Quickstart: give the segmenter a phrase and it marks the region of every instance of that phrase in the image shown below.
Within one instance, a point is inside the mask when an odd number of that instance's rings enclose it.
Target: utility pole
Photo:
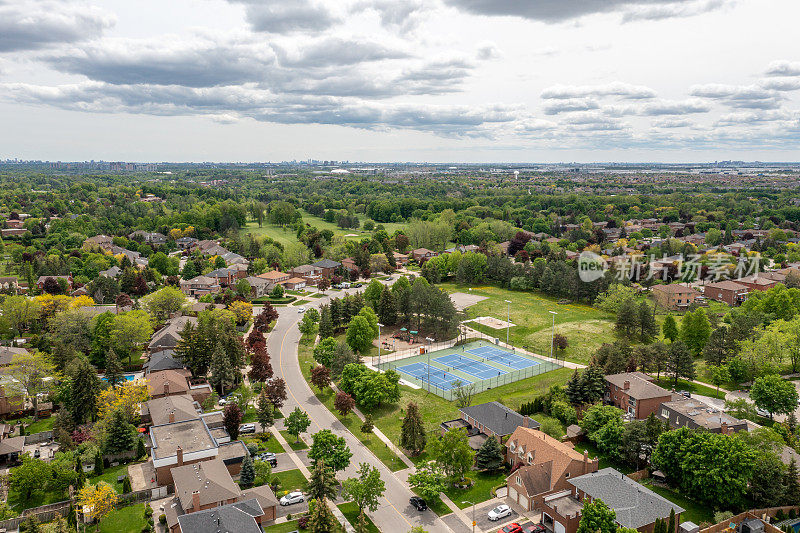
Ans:
[[[549,311],[552,315],[552,326],[551,343],[550,356],[551,360],[553,359],[554,343],[554,333],[555,317],[558,313],[553,311]]]
[[[508,347],[509,343],[510,325],[510,307],[511,301],[509,300],[504,300],[507,304],[507,339],[506,344]]]

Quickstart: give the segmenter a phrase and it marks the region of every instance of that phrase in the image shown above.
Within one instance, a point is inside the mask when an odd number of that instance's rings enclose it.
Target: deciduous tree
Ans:
[[[310,419],[307,413],[303,411],[298,407],[296,407],[285,420],[286,430],[288,433],[296,438],[296,442],[299,442],[299,435],[307,430],[311,423]]]

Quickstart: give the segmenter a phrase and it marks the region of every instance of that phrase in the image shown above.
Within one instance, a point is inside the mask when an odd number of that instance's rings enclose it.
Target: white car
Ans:
[[[287,494],[280,499],[280,505],[285,506],[303,502],[304,500],[304,496],[302,492],[298,491],[294,491]]]
[[[765,418],[769,418],[770,416],[770,412],[764,409],[760,408],[756,408],[756,412],[758,416]]]
[[[298,313],[304,313],[306,310],[307,309],[303,306],[299,306],[301,307],[298,307]]]
[[[488,519],[491,521],[497,521],[512,514],[512,509],[507,505],[499,505],[488,512]]]

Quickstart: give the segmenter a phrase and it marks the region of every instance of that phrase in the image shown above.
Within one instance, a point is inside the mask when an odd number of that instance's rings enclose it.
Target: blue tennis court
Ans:
[[[466,350],[465,352],[497,362],[514,369],[521,369],[539,365],[540,363],[532,359],[514,354],[495,346],[484,346]]]
[[[459,382],[463,385],[468,385],[473,382],[466,379],[455,375],[449,372],[427,365],[428,363],[416,362],[408,365],[395,367],[395,370],[408,375],[423,382],[427,382],[443,390],[448,390],[453,388],[455,383]]]
[[[454,368],[460,371],[476,377],[482,380],[494,377],[507,373],[507,372],[496,368],[479,361],[467,357],[463,357],[456,354],[443,355],[432,360],[445,366]]]

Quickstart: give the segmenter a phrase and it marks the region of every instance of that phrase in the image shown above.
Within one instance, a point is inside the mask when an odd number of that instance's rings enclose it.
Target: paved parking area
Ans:
[[[455,533],[471,533],[472,529],[462,522],[460,518],[453,513],[452,513],[441,518],[449,528]]]
[[[487,299],[487,297],[469,293],[456,292],[449,295],[452,301],[457,310],[463,310],[483,300]]]
[[[284,506],[278,505],[276,512],[276,518],[280,518],[289,515],[289,514],[296,515],[304,513],[308,510],[308,503],[309,502],[305,501],[300,503]]]
[[[277,466],[272,469],[273,472],[280,472],[297,469],[297,466],[288,453],[279,453],[281,454],[276,454]],[[295,452],[303,465],[310,469],[313,467],[312,462],[308,456],[308,449]]]

